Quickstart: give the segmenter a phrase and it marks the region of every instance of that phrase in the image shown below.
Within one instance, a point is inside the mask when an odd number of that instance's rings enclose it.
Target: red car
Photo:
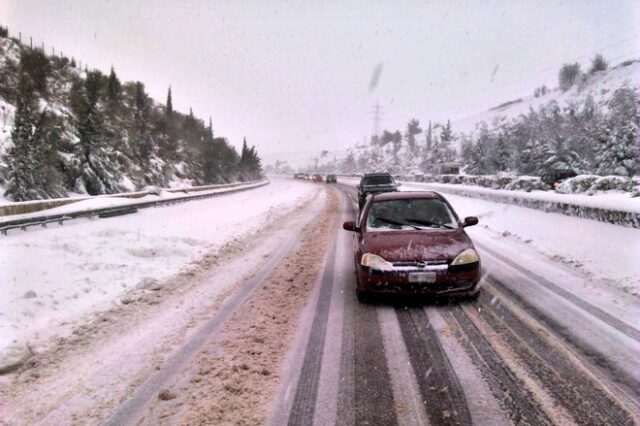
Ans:
[[[356,290],[359,301],[366,301],[373,294],[392,294],[463,295],[474,296],[478,294],[481,275],[480,268],[480,259],[464,228],[478,223],[477,217],[467,217],[461,222],[451,206],[443,196],[436,192],[427,191],[423,192],[392,192],[376,194],[369,198],[362,210],[358,222],[344,222],[343,229],[355,232],[355,261],[357,276]]]

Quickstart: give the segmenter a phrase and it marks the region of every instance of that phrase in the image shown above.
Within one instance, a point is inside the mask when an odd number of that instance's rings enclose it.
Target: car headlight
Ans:
[[[392,264],[384,259],[382,257],[372,253],[364,253],[361,259],[361,265],[366,266],[372,268],[383,270],[384,269],[392,268]]]
[[[456,257],[451,264],[452,266],[461,265],[477,262],[479,261],[479,257],[476,251],[472,247],[464,250],[459,254]]]

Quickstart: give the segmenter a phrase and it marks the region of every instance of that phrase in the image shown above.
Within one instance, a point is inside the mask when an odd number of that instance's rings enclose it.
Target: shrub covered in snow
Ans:
[[[563,181],[556,187],[555,191],[559,193],[566,194],[570,194],[583,193],[589,190],[594,182],[600,177],[596,175],[580,175],[572,178],[569,178]]]
[[[542,181],[540,177],[530,176],[520,176],[513,180],[513,181],[506,185],[504,189],[509,190],[523,190],[527,192],[534,190],[540,190],[545,191],[549,189],[548,185]]]
[[[587,192],[588,195],[593,195],[598,192],[603,191],[625,191],[632,192],[634,184],[633,179],[620,176],[612,175],[610,176],[606,176],[600,177],[593,182],[591,186]]]

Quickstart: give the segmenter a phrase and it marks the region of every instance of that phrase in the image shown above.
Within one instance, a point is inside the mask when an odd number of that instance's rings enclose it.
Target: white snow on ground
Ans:
[[[144,209],[135,214],[104,219],[81,219],[45,229],[37,228],[16,232],[0,239],[0,353],[15,341],[21,343],[29,341],[35,349],[40,349],[51,337],[65,335],[74,323],[87,314],[109,308],[113,303],[119,303],[119,296],[131,289],[149,285],[173,275],[200,257],[249,232],[259,232],[275,215],[286,212],[318,195],[320,187],[306,182],[276,180],[267,186],[222,197],[182,203],[174,206]]]
[[[121,197],[110,195],[100,195],[57,207],[29,213],[12,215],[0,216],[0,223],[5,220],[14,220],[38,217],[45,215],[61,214],[86,211],[101,208],[117,207],[121,206],[134,205],[141,202],[185,198],[191,197],[195,195],[201,195],[227,192],[231,189],[247,186],[248,187],[259,185],[261,183],[254,183],[231,188],[222,188],[199,191],[195,191],[187,193],[179,192],[170,192],[159,190],[161,195],[149,195],[139,198],[133,198]],[[39,203],[43,200],[34,200],[33,203]],[[31,203],[31,201],[27,201],[19,204]]]
[[[412,188],[416,190],[432,189],[444,192],[451,188],[455,188],[479,194],[496,194],[509,197],[517,197],[523,199],[530,199],[571,204],[588,207],[635,212],[640,213],[640,197],[631,197],[631,194],[626,192],[616,192],[598,193],[592,196],[584,194],[562,194],[550,191],[516,191],[487,188],[469,185],[432,183],[425,184],[415,183],[403,183],[405,190]]]
[[[549,213],[529,208],[449,194],[446,193],[447,185],[438,185],[438,189],[447,198],[461,218],[468,216],[479,216],[480,225],[467,228],[469,236],[489,238],[499,235],[505,243],[510,242],[510,251],[503,254],[517,258],[521,253],[534,252],[554,261],[562,263],[586,274],[590,280],[600,282],[621,289],[629,294],[640,295],[640,263],[637,258],[640,251],[640,229],[626,227],[554,213]],[[591,196],[555,194],[538,191],[530,193],[519,191],[502,191],[519,195],[538,196],[549,196],[570,202],[577,202],[587,200],[594,205],[607,208],[618,208],[625,207],[637,211],[640,200],[636,199],[623,200],[624,194],[602,194]],[[431,184],[403,183],[400,189],[404,191],[425,190],[429,187],[436,188]],[[358,183],[357,179],[339,178],[339,182],[354,185]],[[534,272],[538,265],[529,265]],[[495,191],[490,189],[470,187],[476,189]],[[462,185],[450,185],[457,188]]]

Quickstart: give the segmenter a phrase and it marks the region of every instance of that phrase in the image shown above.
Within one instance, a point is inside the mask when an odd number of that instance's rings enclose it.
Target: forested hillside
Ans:
[[[453,162],[462,166],[462,170],[469,174],[484,175],[506,172],[515,175],[539,175],[552,169],[570,169],[579,174],[633,176],[640,173],[640,96],[639,91],[640,61],[628,61],[610,69],[603,56],[597,55],[592,61],[589,68],[583,73],[579,64],[566,64],[558,72],[558,88],[552,89],[542,86],[535,90],[530,98],[510,101],[468,119],[442,122],[421,121],[416,118],[410,119],[403,129],[388,129],[373,137],[368,144],[356,145],[340,162],[332,161],[333,154],[329,152],[308,167],[309,171],[315,169],[348,173],[386,170],[398,174],[423,173],[439,173],[439,165]]]
[[[113,67],[107,75],[98,70],[80,68],[74,59],[46,54],[40,49],[27,46],[10,37],[6,29],[0,26],[0,191],[8,200],[17,201],[67,196],[71,192],[95,195],[135,190],[150,185],[164,186],[197,185],[256,179],[262,175],[260,160],[254,147],[248,148],[246,140],[239,155],[226,138],[214,134],[211,120],[206,124],[191,112],[184,114],[173,109],[171,87],[163,105],[150,98],[142,82],[121,82]]]

